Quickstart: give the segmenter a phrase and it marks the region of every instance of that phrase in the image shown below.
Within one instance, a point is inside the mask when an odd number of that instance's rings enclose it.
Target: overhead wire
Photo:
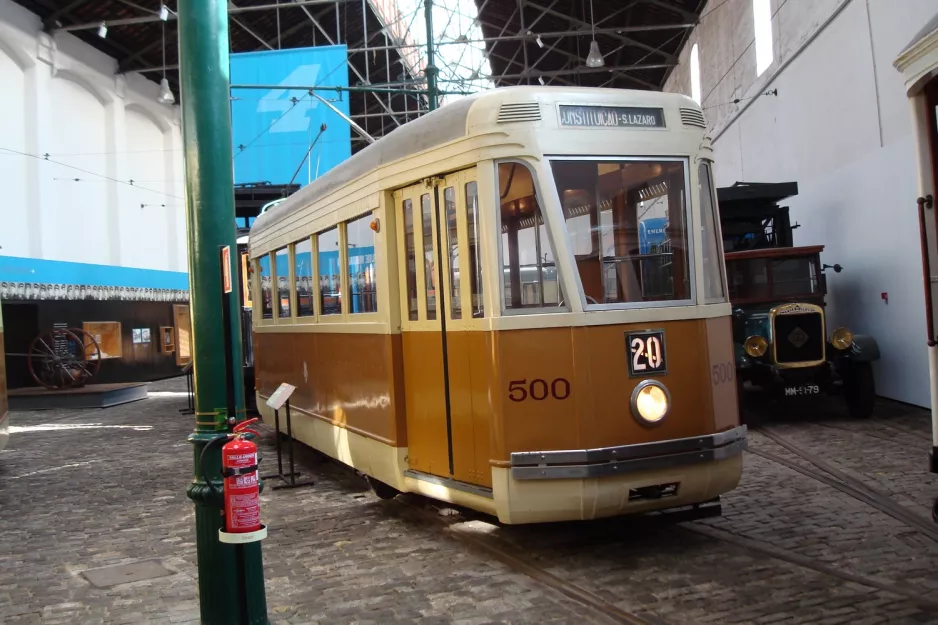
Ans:
[[[13,153],[62,166],[71,169],[87,174],[136,188],[180,200],[184,199],[177,196],[134,184],[132,181],[127,181],[94,172],[72,165],[51,159],[40,155],[36,155],[0,146],[0,150]]]
[[[308,93],[299,98],[295,97],[291,98],[292,104],[288,109],[275,119],[262,131],[246,145],[243,144],[238,146],[239,151],[234,155],[233,159],[235,159],[256,141],[266,134],[291,111],[296,107],[299,102],[309,96],[309,93]]]

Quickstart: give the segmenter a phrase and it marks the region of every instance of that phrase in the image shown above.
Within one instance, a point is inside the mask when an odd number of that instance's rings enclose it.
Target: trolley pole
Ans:
[[[425,14],[427,37],[427,63],[425,71],[427,79],[427,85],[428,107],[430,111],[437,109],[439,105],[438,101],[439,93],[437,82],[438,69],[435,65],[434,53],[432,9],[433,7],[433,0],[425,0]]]
[[[260,541],[239,545],[244,557],[237,557],[235,546],[220,542],[218,531],[224,527],[221,502],[203,479],[199,460],[208,442],[229,431],[229,416],[239,421],[244,418],[244,386],[242,376],[226,374],[226,354],[236,369],[242,361],[241,326],[233,320],[240,320],[240,294],[236,288],[229,299],[223,301],[219,249],[224,246],[236,249],[229,86],[228,21],[227,0],[178,0],[178,12],[181,100],[186,172],[186,204],[194,387],[195,431],[187,438],[194,446],[194,476],[186,491],[195,506],[199,598],[202,624],[210,625],[268,625]],[[214,444],[205,455],[203,470],[218,491],[222,490],[220,449]],[[231,275],[238,276],[233,253],[229,259]]]

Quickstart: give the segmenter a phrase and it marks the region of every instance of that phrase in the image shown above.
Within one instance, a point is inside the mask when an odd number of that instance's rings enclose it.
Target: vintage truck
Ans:
[[[752,397],[747,386],[754,386],[780,399],[801,398],[830,393],[842,395],[850,416],[862,418],[872,415],[876,397],[872,363],[880,357],[877,341],[871,336],[856,334],[846,327],[829,328],[825,305],[827,268],[840,274],[842,266],[821,264],[822,246],[794,246],[793,241],[789,210],[779,202],[798,193],[797,183],[738,183],[717,190],[730,302],[733,308],[733,332],[736,361],[736,376],[741,404]]]

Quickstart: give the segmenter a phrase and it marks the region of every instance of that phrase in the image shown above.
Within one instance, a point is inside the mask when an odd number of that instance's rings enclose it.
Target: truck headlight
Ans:
[[[656,380],[644,380],[637,385],[631,394],[631,409],[634,417],[644,425],[656,425],[662,421],[668,413],[670,408],[670,395],[665,386]]]
[[[840,350],[847,350],[852,344],[853,340],[851,331],[844,327],[838,327],[833,333],[831,337],[831,344],[836,348]]]
[[[766,339],[760,335],[752,335],[745,340],[744,347],[747,354],[753,357],[761,357],[766,353],[768,345]]]

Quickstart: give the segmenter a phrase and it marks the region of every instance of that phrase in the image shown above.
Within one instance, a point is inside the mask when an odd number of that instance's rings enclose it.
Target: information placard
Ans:
[[[277,389],[268,399],[266,403],[269,407],[275,410],[280,410],[292,394],[296,387],[287,383],[282,383]]]

